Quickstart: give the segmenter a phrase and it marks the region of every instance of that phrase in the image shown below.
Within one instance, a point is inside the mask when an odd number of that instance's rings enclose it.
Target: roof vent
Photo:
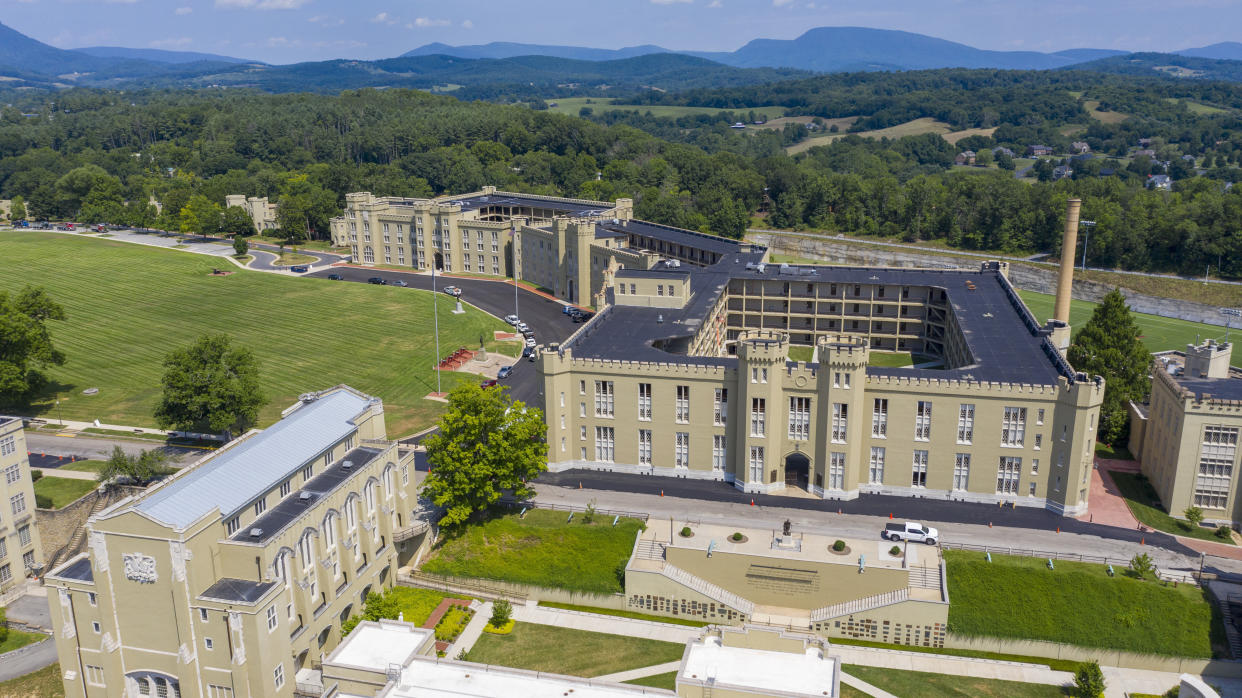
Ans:
[[[249,536],[253,538],[260,538],[263,534],[263,529],[257,527],[249,529]]]
[[[299,499],[305,501],[311,500],[313,496],[311,492],[305,491],[301,491],[299,494]]]
[[[657,323],[661,325],[664,321],[663,315],[658,313],[657,318]]]
[[[353,462],[349,460],[346,460],[341,463],[343,469],[348,469],[352,468],[353,464]]]
[[[311,393],[304,393],[298,396],[299,401],[303,403],[309,403],[314,401],[318,398],[315,394]]]

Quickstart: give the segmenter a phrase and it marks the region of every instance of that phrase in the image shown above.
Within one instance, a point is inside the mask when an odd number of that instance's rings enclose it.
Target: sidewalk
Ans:
[[[491,616],[494,606],[493,602],[487,602],[480,604],[476,601],[472,601],[469,606],[475,611],[474,615],[455,641],[445,651],[446,658],[456,659],[462,651],[469,651],[481,636]]]
[[[563,627],[587,631],[657,640],[683,644],[699,636],[703,628],[678,625],[635,619],[565,610],[532,605],[528,604],[515,606],[513,616],[516,621]]]
[[[1137,466],[1131,461],[1116,461],[1104,459],[1096,459],[1096,467],[1092,470],[1088,513],[1078,517],[1079,521],[1089,521],[1097,524],[1120,527],[1133,530],[1138,528],[1139,523],[1134,517],[1111,476],[1111,471],[1134,472],[1127,464]]]
[[[619,683],[654,675],[679,671],[681,664],[681,660],[660,664],[594,677],[592,678],[597,681],[606,681]]]

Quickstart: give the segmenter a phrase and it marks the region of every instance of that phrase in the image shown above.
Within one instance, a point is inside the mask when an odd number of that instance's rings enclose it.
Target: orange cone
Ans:
[[[993,524],[990,520],[989,524],[989,528],[992,528],[993,526]]]
[[[660,495],[662,497],[664,497],[664,493],[662,489],[661,488]]]
[[[1059,525],[1056,529],[1056,533],[1059,534],[1060,534],[1060,529]]]
[[[890,512],[890,514],[889,519],[892,520],[893,518],[893,513]]]
[[[755,506],[755,501],[754,503],[753,497],[750,501],[750,506]]]
[[[1145,537],[1140,539],[1140,545],[1145,545]]]
[[[579,489],[582,489],[582,485],[581,480],[579,484]]]

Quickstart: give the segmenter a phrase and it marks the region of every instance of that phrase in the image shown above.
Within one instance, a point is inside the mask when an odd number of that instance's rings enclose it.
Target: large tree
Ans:
[[[252,352],[245,347],[234,347],[229,336],[222,334],[207,334],[199,337],[193,345],[172,351],[164,361],[163,394],[153,416],[161,428],[206,433],[233,433],[243,431],[256,423],[259,411],[265,402],[259,384],[259,364]]]
[[[439,430],[425,442],[430,471],[424,483],[423,493],[445,512],[440,524],[450,527],[458,525],[494,503],[507,491],[520,499],[533,494],[527,483],[547,469],[546,429],[542,411],[511,400],[504,390],[496,387],[484,389],[473,383],[457,386],[449,395],[449,408],[439,421]]]
[[[219,205],[211,201],[205,195],[197,194],[190,197],[186,204],[181,210],[179,216],[179,228],[182,233],[196,233],[203,236],[211,236],[220,232],[222,220],[222,211]]]
[[[226,235],[245,236],[255,235],[257,231],[250,215],[242,206],[230,206],[224,210],[221,223],[220,231]]]
[[[54,347],[47,324],[47,320],[65,320],[65,313],[62,307],[50,299],[42,289],[28,286],[14,297],[0,290],[0,403],[12,404],[27,400],[48,382],[41,370],[50,366],[61,365],[66,361],[64,355]]]
[[[1150,392],[1149,365],[1152,358],[1139,338],[1139,330],[1120,291],[1115,289],[1105,296],[1089,320],[1075,336],[1067,352],[1067,359],[1074,369],[1092,375],[1102,375],[1107,382],[1099,420],[1098,441],[1110,444],[1124,444],[1129,434],[1128,402],[1146,400]]]
[[[102,483],[122,482],[144,486],[176,471],[168,465],[169,457],[165,451],[157,449],[143,450],[138,456],[129,455],[119,446],[114,446],[112,453],[97,473],[97,480]]]

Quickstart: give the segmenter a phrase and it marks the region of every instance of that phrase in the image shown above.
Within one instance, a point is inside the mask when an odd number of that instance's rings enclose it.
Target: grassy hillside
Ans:
[[[257,354],[268,404],[260,417],[269,424],[303,392],[345,383],[384,399],[390,436],[430,424],[443,404],[423,399],[435,387],[430,293],[408,289],[295,278],[245,271],[219,278],[208,275],[223,262],[210,257],[103,240],[34,233],[0,232],[0,290],[15,291],[28,282],[43,286],[66,310],[69,320],[51,324],[55,343],[68,357],[66,364],[50,372],[55,388],[22,412],[48,415],[58,393],[64,418],[149,426],[160,389],[163,356],[205,332],[225,332]],[[443,352],[477,343],[478,337],[504,324],[476,310],[453,316],[453,300],[441,293],[440,332]],[[444,374],[445,389],[473,376]],[[82,389],[99,387],[98,395],[85,396]]]

